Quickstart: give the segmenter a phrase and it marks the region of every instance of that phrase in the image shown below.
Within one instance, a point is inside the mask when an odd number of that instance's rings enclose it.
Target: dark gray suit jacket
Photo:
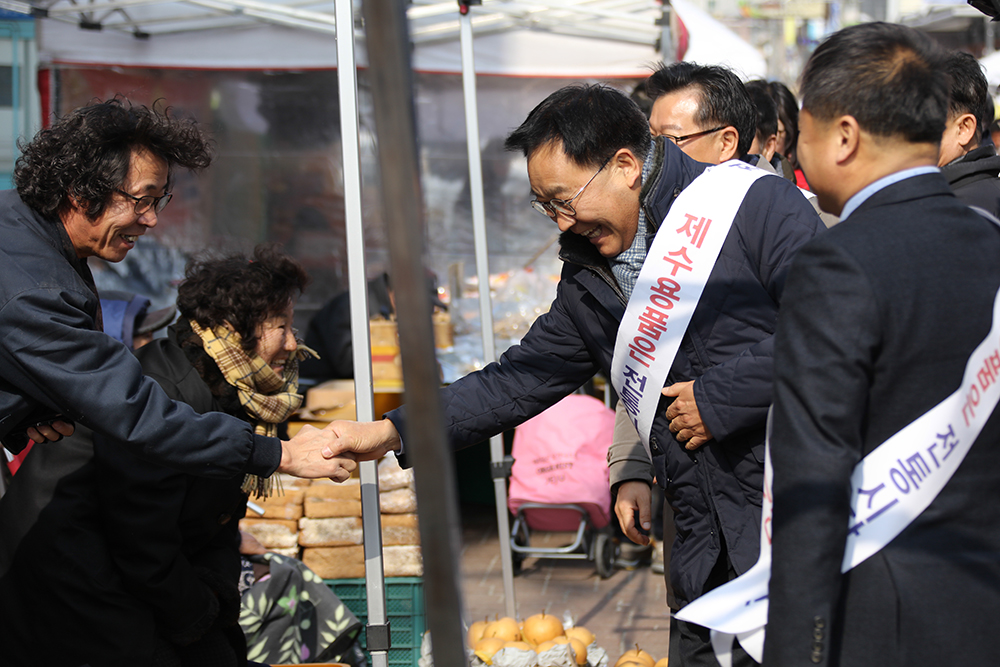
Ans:
[[[774,478],[773,567],[764,665],[922,666],[994,664],[996,649],[989,623],[1000,615],[1000,419],[993,415],[955,475],[932,504],[889,545],[844,576],[840,572],[850,517],[850,472],[862,457],[959,388],[967,359],[991,328],[993,300],[1000,286],[1000,229],[958,202],[939,173],[909,178],[877,192],[846,220],[802,248],[790,271],[776,333],[775,396],[772,447]]]

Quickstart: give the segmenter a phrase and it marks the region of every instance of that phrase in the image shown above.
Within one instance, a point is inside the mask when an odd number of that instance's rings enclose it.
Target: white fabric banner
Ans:
[[[855,467],[851,479],[851,505],[852,514],[841,571],[846,572],[883,548],[930,505],[960,465],[1000,400],[1000,295],[999,291],[994,303],[992,329],[967,362],[962,383],[957,391],[873,450]],[[761,663],[768,608],[768,591],[771,563],[772,476],[769,438],[766,450],[760,557],[754,567],[736,579],[700,597],[675,615],[678,619],[711,628],[717,656],[722,667],[730,667],[729,653],[734,636],[753,658]]]
[[[612,365],[612,382],[651,459],[649,444],[650,429],[666,378],[736,214],[750,186],[758,179],[771,174],[736,159],[708,168],[682,191],[673,204],[655,236],[639,275],[618,331]]]

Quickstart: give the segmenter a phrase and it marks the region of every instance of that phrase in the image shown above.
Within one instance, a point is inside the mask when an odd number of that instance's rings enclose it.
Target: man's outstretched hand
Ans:
[[[358,461],[377,460],[389,452],[399,450],[401,445],[399,434],[389,419],[373,422],[335,421],[320,429],[306,424],[290,441],[282,441],[282,459],[278,471],[306,478],[318,478],[327,477],[338,482],[344,482],[356,468]]]
[[[335,421],[328,426],[336,435],[333,445],[328,452],[324,450],[324,457],[349,456],[357,461],[376,460],[384,456],[391,451],[398,451],[401,447],[401,438],[390,420],[385,419],[371,422]]]
[[[321,430],[307,424],[302,427],[291,440],[282,441],[282,453],[278,471],[304,478],[328,478],[337,482],[345,482],[357,467],[357,463],[352,456],[333,456],[332,449],[337,434],[331,429],[332,423]]]

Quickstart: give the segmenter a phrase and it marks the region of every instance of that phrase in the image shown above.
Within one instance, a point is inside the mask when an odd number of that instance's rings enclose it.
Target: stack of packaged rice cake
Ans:
[[[305,480],[286,475],[279,475],[281,490],[268,498],[251,498],[245,517],[240,523],[240,529],[252,535],[266,548],[286,556],[299,557],[299,522],[304,515],[303,503],[310,480]],[[254,509],[255,505],[264,510],[263,516]]]
[[[359,479],[354,478],[342,484],[319,480],[304,489],[303,516],[298,523],[298,544],[303,547],[301,560],[323,579],[344,579],[364,577],[364,562],[361,500]],[[379,481],[384,577],[423,576],[416,508],[416,499],[412,471],[401,469],[391,454],[379,463]]]

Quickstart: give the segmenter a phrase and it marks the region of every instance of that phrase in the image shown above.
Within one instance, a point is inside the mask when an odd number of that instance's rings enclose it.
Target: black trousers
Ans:
[[[670,630],[669,662],[671,667],[719,667],[719,663],[715,656],[708,628],[676,619],[672,617]],[[723,549],[705,585],[705,593],[737,577],[730,563],[723,543]],[[759,667],[757,662],[750,657],[738,642],[734,640],[732,654],[732,667]]]

